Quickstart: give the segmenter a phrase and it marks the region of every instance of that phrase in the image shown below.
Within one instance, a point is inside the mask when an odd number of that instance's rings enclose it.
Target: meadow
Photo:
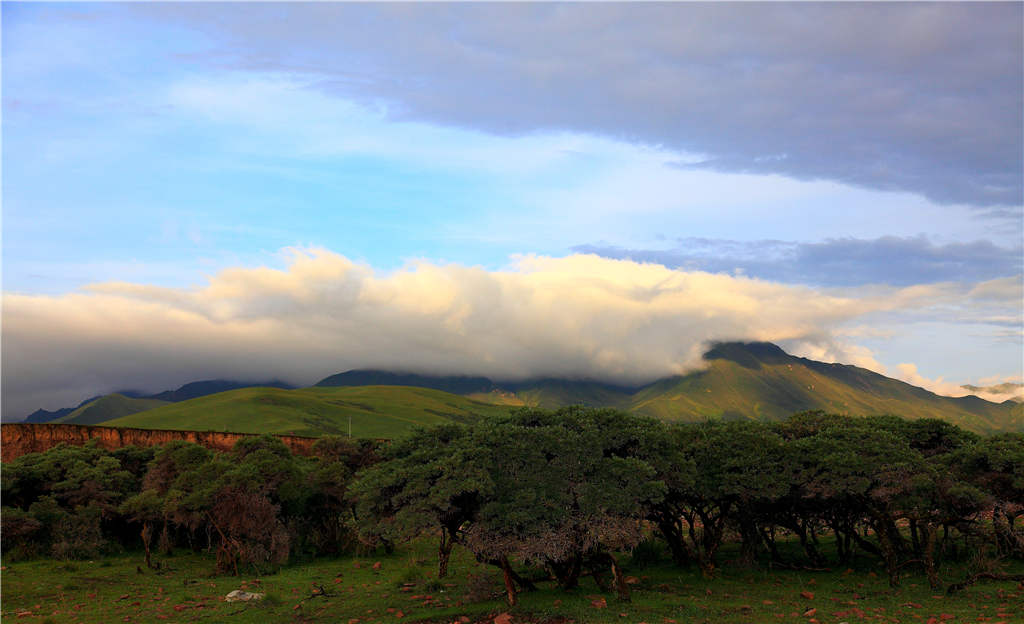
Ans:
[[[242,438],[225,454],[179,440],[157,448],[62,446],[7,462],[2,473],[3,616],[57,622],[239,621],[492,623],[537,622],[850,622],[862,620],[932,624],[947,621],[1011,622],[1024,620],[1024,435],[981,437],[937,420],[906,421],[895,417],[851,418],[810,411],[776,424],[712,422],[675,426],[610,410],[567,408],[555,411],[520,409],[506,416],[421,429],[390,443],[327,436],[315,442],[311,456],[295,455],[273,435]],[[226,602],[225,595],[239,589],[266,593],[259,603]]]
[[[453,551],[449,578],[436,579],[436,541],[422,538],[389,554],[379,551],[291,564],[272,574],[257,576],[250,569],[237,576],[211,574],[212,556],[182,552],[160,559],[161,570],[145,570],[142,553],[134,552],[83,561],[30,560],[5,564],[2,577],[3,602],[2,617],[33,622],[75,623],[140,622],[319,622],[382,623],[395,622],[466,623],[669,623],[852,622],[1024,622],[1024,588],[1012,581],[981,581],[951,595],[931,590],[923,574],[909,570],[899,588],[890,588],[876,560],[858,559],[845,569],[800,570],[741,565],[736,544],[726,545],[722,565],[711,580],[696,567],[675,567],[666,553],[645,542],[632,556],[622,555],[632,597],[627,603],[586,577],[576,590],[562,590],[547,582],[538,583],[538,591],[522,593],[516,607],[506,605],[499,571],[477,562],[465,548]],[[266,593],[263,601],[247,603],[225,602],[224,596],[235,589]],[[967,575],[968,562],[943,564],[941,574],[946,582],[960,581]],[[1020,561],[1006,570],[1024,574]]]

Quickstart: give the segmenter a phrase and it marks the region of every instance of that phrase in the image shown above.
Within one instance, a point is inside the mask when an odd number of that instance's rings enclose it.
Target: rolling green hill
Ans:
[[[128,397],[117,393],[100,397],[79,407],[68,414],[51,422],[57,423],[78,424],[86,425],[104,423],[110,420],[144,411],[167,404],[167,401],[152,399]]]
[[[394,386],[358,386],[354,387],[315,387],[293,390],[270,388],[248,388],[219,393],[168,405],[108,421],[103,425],[161,429],[204,430],[305,435],[348,434],[350,418],[352,433],[356,437],[379,438],[400,437],[414,426],[466,421],[507,411],[508,407],[479,402],[465,397],[425,388]]]
[[[512,392],[523,404],[535,407],[550,409],[568,405],[584,405],[590,407],[610,407],[629,410],[634,389],[624,388],[598,382],[550,379],[542,379],[512,386]]]
[[[237,389],[170,404],[143,405],[146,400],[108,394],[79,408],[60,421],[132,427],[305,434],[347,434],[350,416],[354,435],[364,437],[398,437],[413,426],[465,420],[507,411],[513,406],[524,405],[551,408],[574,404],[615,408],[672,421],[690,422],[708,419],[743,419],[778,420],[800,411],[819,409],[849,415],[892,414],[907,418],[938,418],[979,433],[1024,430],[1024,405],[1008,401],[999,405],[973,396],[955,398],[939,396],[921,388],[854,366],[824,363],[792,356],[770,343],[717,343],[705,354],[706,368],[687,375],[662,379],[638,389],[591,381],[544,379],[501,384],[482,377],[441,377],[379,371],[351,371],[334,375],[309,388],[291,390],[263,387]]]
[[[709,368],[684,376],[664,379],[642,389],[632,397],[629,410],[667,420],[692,421],[709,418],[779,420],[799,411],[816,409],[857,416],[877,414],[892,414],[907,418],[938,418],[980,433],[1024,430],[1022,412],[1011,404],[995,404],[972,396],[956,398],[940,396],[923,389],[855,366],[824,363],[789,355],[775,345],[764,343],[728,343],[715,346],[705,356]]]

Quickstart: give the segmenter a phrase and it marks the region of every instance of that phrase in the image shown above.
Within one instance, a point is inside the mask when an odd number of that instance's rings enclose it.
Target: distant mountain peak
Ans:
[[[791,362],[794,358],[775,344],[768,342],[714,342],[703,356],[704,360],[709,361],[718,359],[730,361],[752,370],[759,370],[762,364],[778,364]]]

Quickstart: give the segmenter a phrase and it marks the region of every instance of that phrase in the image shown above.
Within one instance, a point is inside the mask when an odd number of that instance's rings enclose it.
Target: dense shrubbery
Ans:
[[[149,566],[153,552],[185,547],[215,551],[219,570],[238,573],[240,567],[272,568],[292,558],[349,551],[360,541],[385,547],[426,534],[438,537],[438,576],[445,576],[450,551],[458,543],[502,570],[510,600],[533,584],[512,568],[524,564],[569,589],[585,574],[601,583],[608,572],[620,596],[629,596],[615,555],[638,547],[653,552],[645,532],[654,531],[680,566],[692,564],[713,575],[723,541],[734,538],[746,563],[764,559],[783,566],[847,565],[857,553],[879,559],[895,585],[902,567],[917,563],[936,587],[942,558],[989,550],[1000,556],[1024,557],[1024,434],[1007,434],[981,439],[945,422],[884,417],[852,419],[815,412],[799,414],[782,423],[728,422],[670,425],[609,410],[567,408],[553,412],[524,409],[502,418],[422,430],[383,449],[341,438],[322,438],[310,458],[294,456],[272,436],[246,439],[224,456],[181,441],[154,450],[63,447],[19,459],[3,467],[3,550],[13,556],[87,557],[142,541]],[[803,555],[783,557],[779,536],[793,536]]]
[[[377,461],[375,444],[330,437],[319,439],[310,458],[294,456],[275,436],[242,439],[229,454],[221,455],[189,442],[173,442],[157,449],[127,448],[112,452],[90,445],[82,447],[59,446],[45,453],[27,455],[3,466],[3,553],[18,557],[41,554],[64,558],[86,558],[142,542],[147,565],[155,567],[151,554],[154,545],[165,554],[177,546],[216,551],[218,570],[237,574],[241,565],[261,570],[272,568],[299,554],[338,553],[351,547],[357,540],[346,490],[356,471]]]

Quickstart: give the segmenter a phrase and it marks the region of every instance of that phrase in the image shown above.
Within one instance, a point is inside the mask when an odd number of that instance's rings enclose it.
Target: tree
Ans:
[[[395,442],[384,451],[384,461],[360,473],[351,488],[351,497],[355,502],[355,512],[361,536],[372,543],[390,543],[411,539],[431,530],[441,534],[438,549],[438,578],[447,576],[448,559],[455,544],[460,541],[465,528],[475,517],[484,499],[491,495],[494,486],[485,462],[470,440],[468,427],[452,424],[416,431],[407,438]]]
[[[1017,519],[1024,516],[1024,434],[1007,433],[984,438],[972,446],[964,448],[957,456],[956,461],[963,478],[991,495],[994,501],[992,523],[995,542],[1001,553],[1024,558],[1024,528],[1017,528]]]
[[[638,456],[644,445],[644,432],[658,426],[652,421],[610,410],[567,408],[553,412],[525,409],[504,418],[487,421],[474,429],[475,446],[486,456],[494,488],[467,532],[465,543],[481,560],[498,563],[504,570],[510,603],[515,601],[514,577],[508,572],[511,558],[546,568],[564,589],[574,587],[588,565],[599,583],[600,569],[611,569],[620,598],[629,596],[613,551],[635,546],[641,538],[640,525],[644,509],[662,498],[665,485],[655,479],[655,468]]]

